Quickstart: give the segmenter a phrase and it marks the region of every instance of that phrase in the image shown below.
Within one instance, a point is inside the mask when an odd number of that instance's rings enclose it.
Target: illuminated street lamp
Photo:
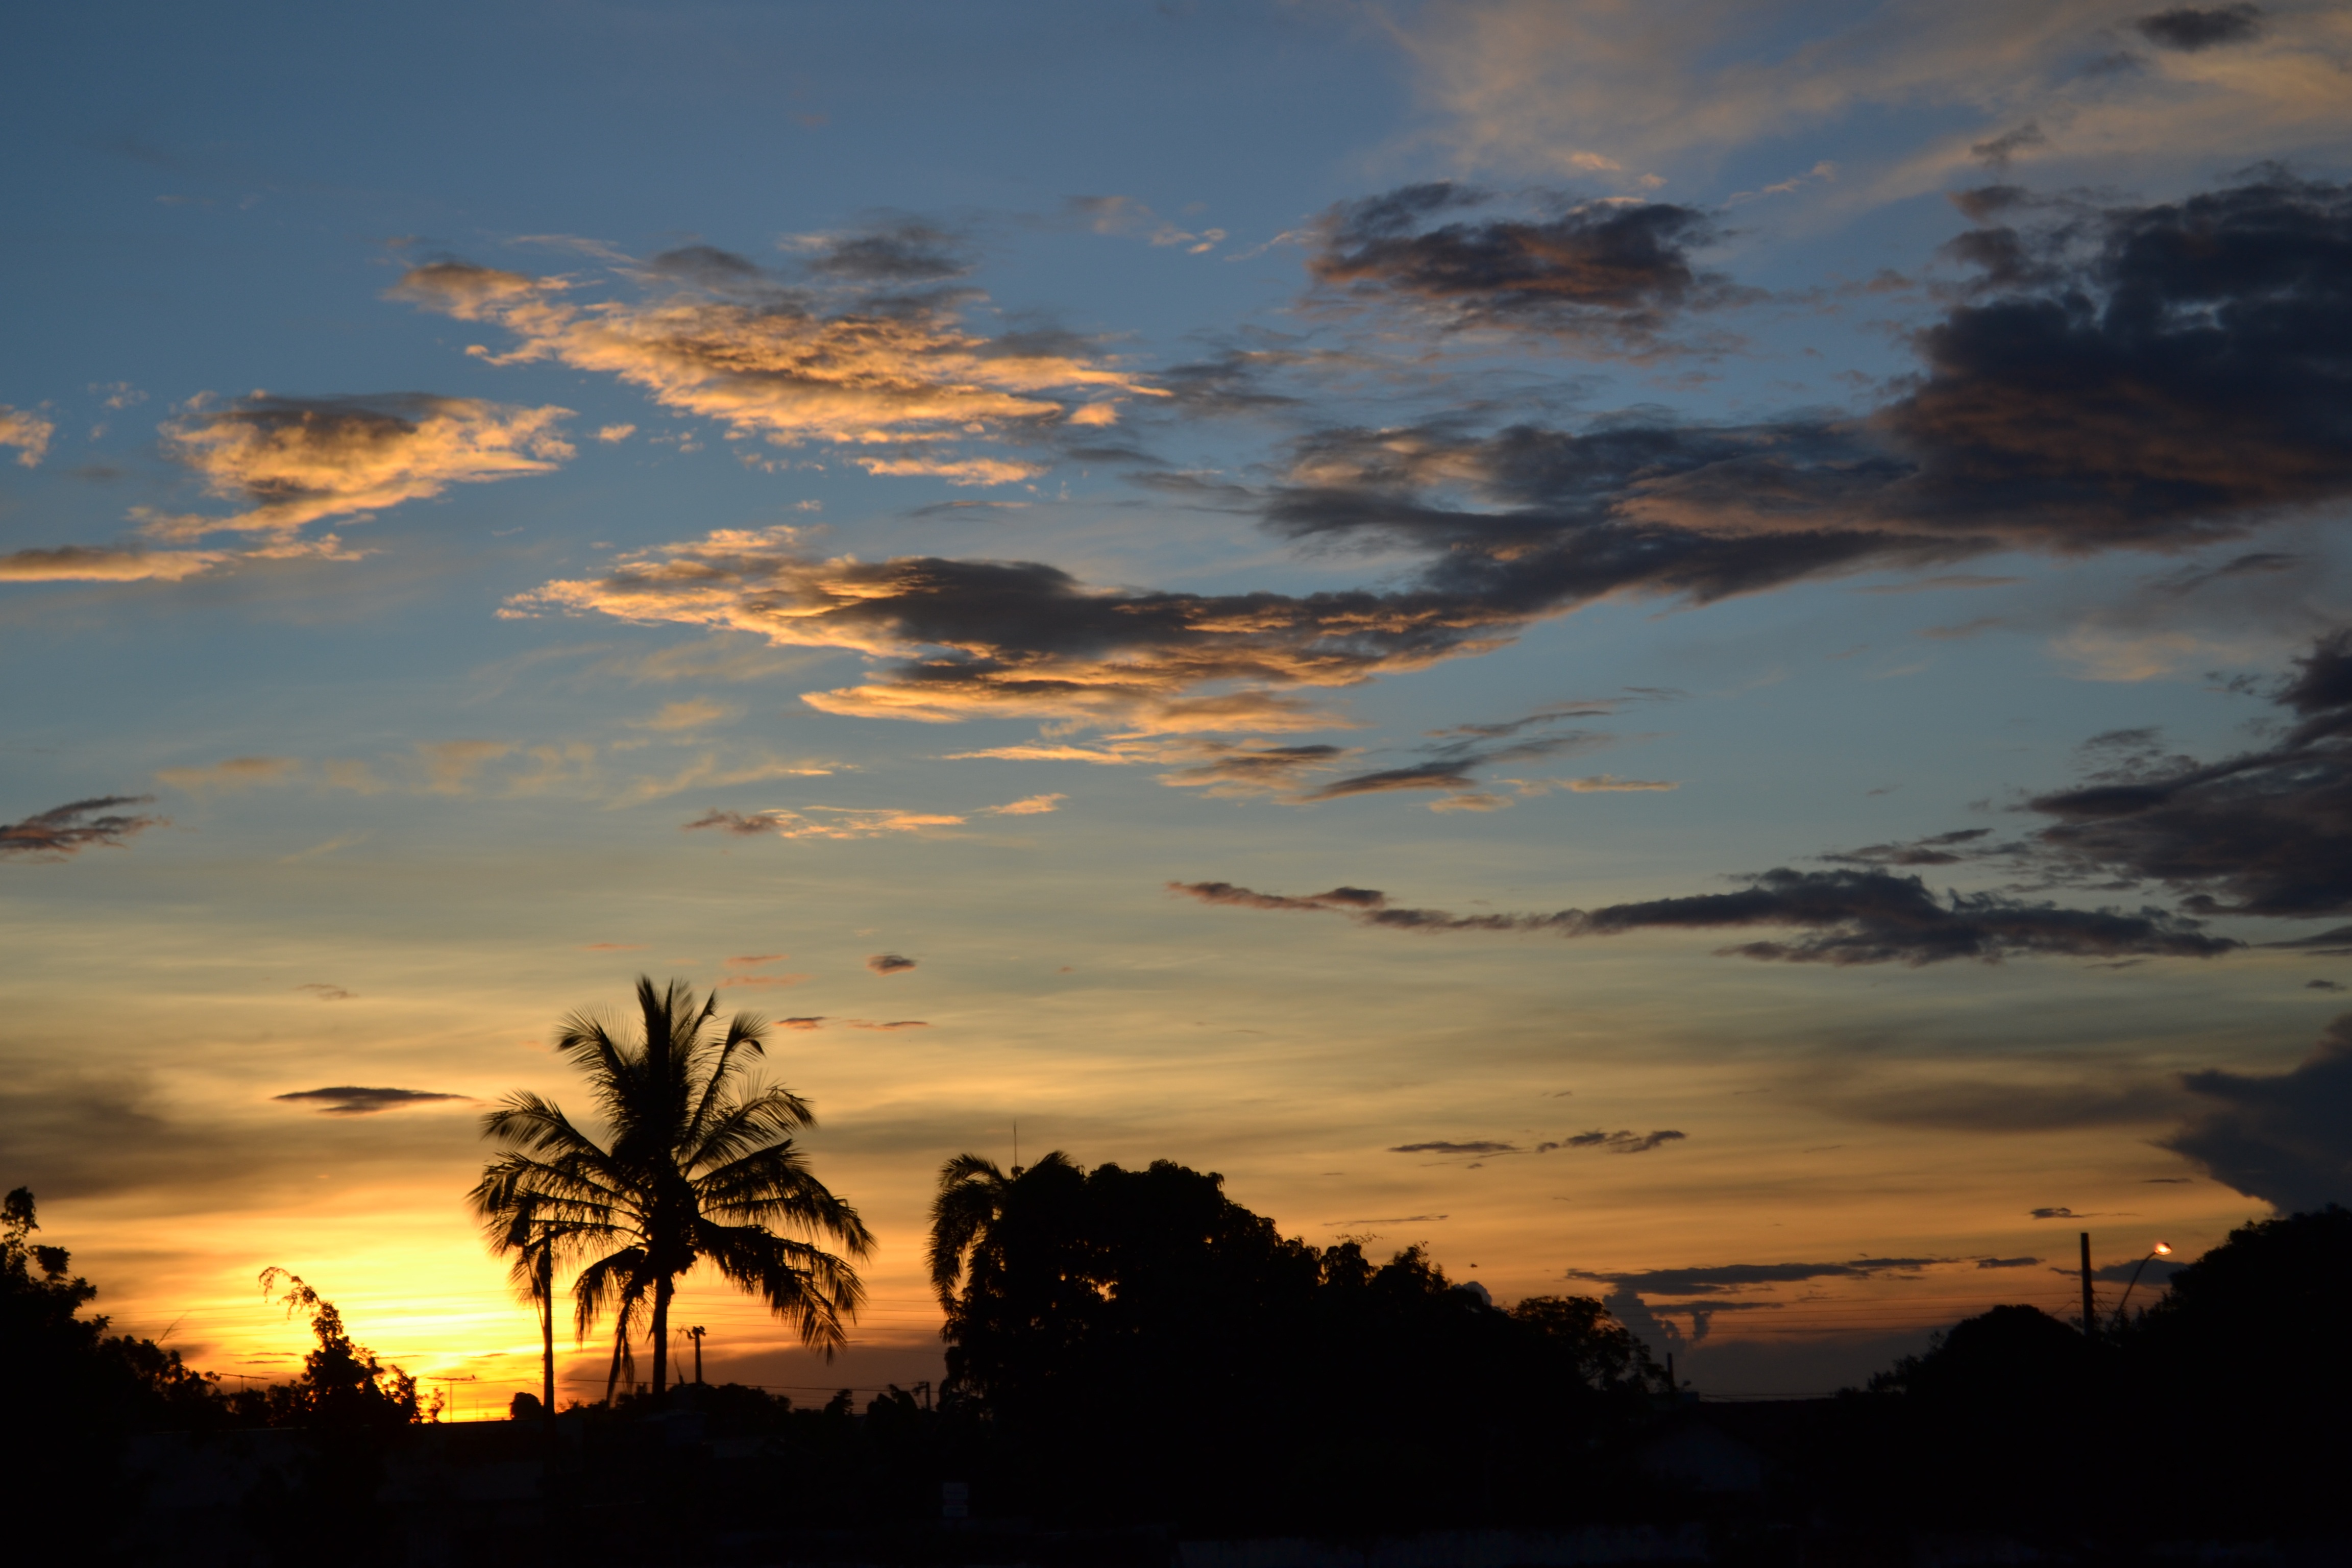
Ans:
[[[2119,1329],[2125,1321],[2124,1312],[2131,1292],[2147,1263],[2159,1257],[2168,1256],[2173,1250],[2168,1243],[2159,1239],[2155,1242],[2150,1252],[2141,1258],[2136,1267],[2116,1311],[2114,1321]]]

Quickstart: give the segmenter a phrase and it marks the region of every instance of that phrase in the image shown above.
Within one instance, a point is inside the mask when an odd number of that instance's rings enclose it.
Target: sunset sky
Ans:
[[[562,1016],[674,975],[775,1021],[766,1071],[815,1102],[814,1169],[880,1236],[856,1343],[829,1367],[715,1279],[691,1277],[672,1321],[708,1324],[710,1372],[814,1396],[939,1374],[920,1235],[935,1172],[956,1152],[1192,1164],[1308,1242],[1417,1243],[1501,1300],[1597,1293],[1708,1393],[1827,1391],[1995,1300],[2070,1310],[2076,1232],[2123,1270],[2160,1237],[2191,1258],[2247,1219],[2351,1196],[2352,765],[2352,13],[2339,5],[1328,3],[83,5],[18,15],[0,66],[8,293],[0,311],[0,1186],[27,1185],[115,1323],[231,1376],[284,1376],[306,1342],[254,1283],[283,1265],[340,1304],[356,1337],[486,1413],[536,1380],[537,1331],[467,1214],[483,1110],[515,1088],[586,1100],[548,1044]],[[566,1396],[601,1394],[606,1345],[565,1352]]]

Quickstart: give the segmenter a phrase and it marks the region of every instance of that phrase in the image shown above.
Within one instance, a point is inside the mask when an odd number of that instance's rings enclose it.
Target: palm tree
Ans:
[[[1009,1175],[990,1160],[969,1152],[950,1159],[941,1168],[931,1214],[929,1255],[930,1279],[943,1308],[952,1310],[955,1289],[969,1258],[988,1247],[994,1226],[1002,1219],[1013,1187],[1024,1175],[1043,1172],[1076,1171],[1067,1155],[1059,1150],[1045,1153],[1034,1167],[1013,1166]]]
[[[582,1068],[609,1131],[609,1148],[577,1129],[553,1101],[519,1089],[483,1118],[483,1134],[502,1145],[470,1196],[496,1249],[519,1251],[518,1272],[543,1252],[550,1283],[557,1265],[579,1265],[572,1288],[577,1337],[583,1340],[608,1310],[614,1317],[615,1342],[606,1396],[635,1364],[630,1343],[642,1325],[652,1336],[654,1394],[666,1390],[669,1308],[677,1278],[707,1260],[740,1289],[763,1296],[772,1310],[829,1359],[863,1301],[863,1288],[849,1260],[868,1257],[874,1242],[860,1217],[812,1175],[792,1133],[815,1125],[808,1102],[782,1089],[748,1080],[750,1059],[763,1056],[764,1020],[737,1013],[715,1037],[716,993],[698,1007],[692,989],[675,980],[661,991],[646,976],[636,983],[641,1039],[623,1039],[616,1023],[589,1011],[564,1019],[554,1049]],[[845,1258],[777,1230],[835,1243]]]
[[[537,1194],[525,1190],[516,1194],[508,1212],[490,1211],[484,1215],[485,1237],[495,1255],[513,1257],[509,1277],[520,1295],[533,1305],[541,1330],[543,1389],[541,1402],[548,1431],[552,1437],[556,1410],[555,1373],[553,1341],[553,1278],[556,1255],[565,1237],[558,1226],[541,1218]]]

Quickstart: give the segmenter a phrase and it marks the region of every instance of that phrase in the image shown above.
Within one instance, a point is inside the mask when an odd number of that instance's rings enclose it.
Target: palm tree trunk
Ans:
[[[541,1310],[543,1348],[543,1405],[549,1437],[552,1439],[555,1430],[556,1401],[551,1281],[552,1270],[551,1254],[543,1251],[537,1261],[536,1288]]]
[[[657,1404],[663,1400],[665,1394],[669,1307],[673,1288],[671,1279],[666,1276],[656,1279],[652,1329],[653,1343],[653,1394]]]

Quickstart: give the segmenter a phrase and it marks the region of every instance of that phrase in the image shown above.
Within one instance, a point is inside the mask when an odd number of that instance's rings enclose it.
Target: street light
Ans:
[[[2147,1263],[2159,1257],[2168,1256],[2173,1250],[2168,1243],[2159,1239],[2155,1242],[2151,1250],[2140,1259],[2134,1271],[2116,1310],[2114,1321],[2118,1330],[2125,1322],[2124,1312],[2132,1290]]]

